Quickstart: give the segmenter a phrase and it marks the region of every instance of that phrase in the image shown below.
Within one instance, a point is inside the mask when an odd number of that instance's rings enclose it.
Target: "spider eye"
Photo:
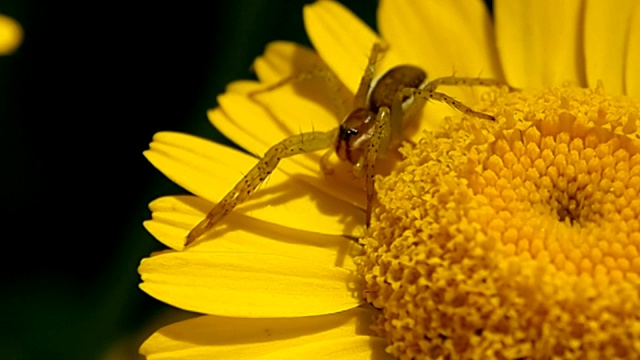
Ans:
[[[341,127],[340,136],[342,140],[347,141],[353,136],[358,135],[359,131],[355,128],[351,128]]]

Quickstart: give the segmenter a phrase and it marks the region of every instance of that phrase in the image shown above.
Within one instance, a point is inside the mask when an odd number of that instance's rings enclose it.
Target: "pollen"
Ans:
[[[496,122],[462,116],[448,119],[442,131],[428,133],[416,144],[401,147],[404,159],[389,177],[377,177],[376,188],[379,200],[368,235],[362,240],[366,253],[360,258],[358,272],[366,282],[365,299],[381,311],[374,330],[389,341],[387,351],[399,359],[430,358],[459,359],[635,358],[640,356],[640,135],[638,128],[640,104],[625,97],[608,96],[601,86],[595,89],[567,87],[517,92],[495,89],[486,94],[476,110],[496,115]]]

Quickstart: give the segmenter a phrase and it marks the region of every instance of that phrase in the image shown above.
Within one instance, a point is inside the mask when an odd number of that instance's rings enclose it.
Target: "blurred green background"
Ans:
[[[141,226],[150,215],[146,205],[156,197],[183,192],[147,163],[142,155],[155,132],[165,130],[184,131],[219,141],[224,141],[206,119],[206,109],[216,106],[216,97],[232,79],[251,78],[250,65],[270,41],[282,39],[308,44],[302,21],[302,6],[313,1],[285,0],[258,0],[215,2],[133,2],[0,0],[0,12],[18,19],[25,31],[24,43],[14,55],[0,58],[0,141],[3,239],[3,259],[0,263],[2,277],[0,359],[100,359],[109,353],[112,358],[136,358],[137,345],[154,328],[181,315],[163,315],[168,307],[142,293],[137,287],[139,279],[136,269],[140,260],[151,252],[162,248]],[[368,23],[375,24],[376,1],[342,1]]]

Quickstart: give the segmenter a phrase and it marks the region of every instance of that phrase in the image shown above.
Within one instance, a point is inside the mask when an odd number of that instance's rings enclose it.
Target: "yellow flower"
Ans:
[[[162,197],[150,205],[154,217],[144,226],[170,249],[141,262],[142,289],[163,302],[205,315],[157,330],[140,348],[148,358],[384,358],[608,358],[640,358],[640,198],[640,140],[637,128],[640,90],[640,7],[633,2],[495,2],[495,26],[481,2],[406,2],[382,0],[378,10],[380,35],[389,48],[377,65],[378,74],[398,64],[414,64],[428,71],[430,78],[451,75],[503,78],[522,92],[493,89],[480,94],[478,89],[455,87],[443,91],[483,112],[497,116],[496,122],[468,118],[437,102],[427,104],[416,126],[405,133],[413,142],[380,166],[376,186],[379,201],[369,232],[363,233],[365,195],[361,182],[354,180],[348,165],[335,163],[335,174],[324,177],[317,166],[321,153],[285,159],[264,186],[205,237],[183,251],[184,236],[257,160],[245,154],[184,134],[158,133],[145,155],[158,169],[196,196]],[[287,136],[313,130],[326,131],[338,125],[337,115],[350,107],[372,44],[382,40],[346,9],[334,1],[320,1],[304,8],[305,26],[318,55],[293,43],[273,42],[254,65],[259,81],[233,82],[209,116],[214,126],[256,157]],[[247,94],[292,74],[314,74],[307,80],[294,82],[254,97]],[[341,82],[330,81],[329,68]],[[360,238],[360,246],[347,238]]]
[[[23,36],[23,32],[21,27],[19,23],[13,19],[5,15],[0,14],[0,55],[7,55],[13,53],[18,47],[22,41]]]

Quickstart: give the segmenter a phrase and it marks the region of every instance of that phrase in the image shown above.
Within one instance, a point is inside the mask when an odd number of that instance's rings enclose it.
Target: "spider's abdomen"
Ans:
[[[410,65],[401,65],[390,69],[380,77],[372,88],[369,95],[370,107],[373,112],[377,112],[378,109],[383,106],[391,107],[395,95],[403,88],[417,88],[423,84],[427,77],[426,73],[418,67]]]

